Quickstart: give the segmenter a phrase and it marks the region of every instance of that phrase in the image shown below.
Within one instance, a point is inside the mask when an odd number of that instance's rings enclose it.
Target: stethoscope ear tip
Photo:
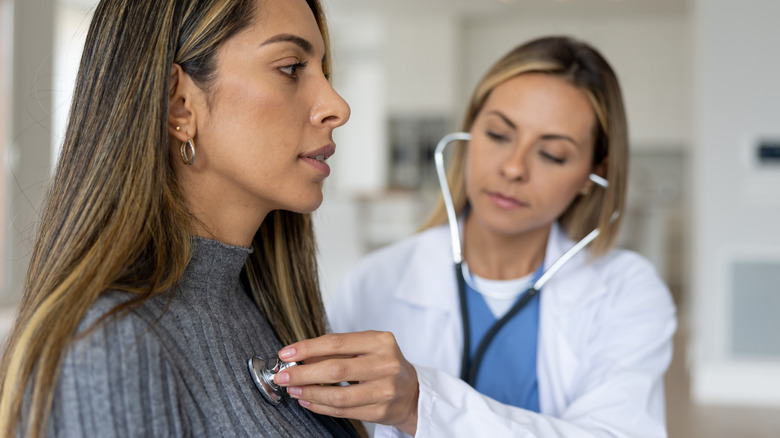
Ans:
[[[609,185],[608,181],[604,178],[594,173],[590,173],[589,175],[589,179],[596,184],[606,189]]]

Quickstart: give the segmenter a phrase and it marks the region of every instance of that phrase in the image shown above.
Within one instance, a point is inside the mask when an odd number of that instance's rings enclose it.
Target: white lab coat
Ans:
[[[333,332],[380,330],[393,332],[404,355],[417,369],[419,385],[417,437],[666,437],[663,376],[671,360],[673,334],[676,327],[675,308],[668,290],[649,263],[639,255],[628,251],[614,250],[592,263],[586,262],[587,252],[582,251],[566,264],[541,290],[537,371],[541,414],[499,403],[479,393],[458,378],[463,338],[456,283],[448,227],[442,226],[424,232],[378,251],[364,258],[347,276],[327,308]],[[548,240],[545,269],[573,244],[556,224]],[[376,426],[375,437],[406,436],[395,428]]]

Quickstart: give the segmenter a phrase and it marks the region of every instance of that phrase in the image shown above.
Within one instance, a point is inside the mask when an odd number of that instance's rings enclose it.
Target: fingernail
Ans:
[[[288,373],[284,371],[283,372],[277,373],[274,377],[274,382],[278,385],[289,383],[290,379],[289,373]]]
[[[308,407],[312,404],[310,402],[303,400],[298,400],[299,404],[304,407]]]
[[[302,388],[300,387],[293,386],[287,388],[287,392],[290,396],[295,397],[299,397],[302,393]]]
[[[282,359],[287,359],[293,357],[297,352],[295,348],[293,347],[286,347],[279,352],[279,357]]]

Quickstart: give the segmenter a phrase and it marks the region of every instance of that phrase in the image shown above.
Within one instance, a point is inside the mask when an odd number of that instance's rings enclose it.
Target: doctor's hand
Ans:
[[[303,365],[288,368],[275,375],[275,384],[286,387],[289,395],[298,399],[301,406],[317,413],[337,417],[348,418],[394,426],[412,436],[416,433],[419,389],[416,370],[403,356],[393,335],[388,332],[367,331],[355,333],[329,334],[316,338],[297,342],[282,349],[279,353],[280,358],[286,362],[303,361]],[[351,382],[345,386],[324,386],[320,384],[338,384],[343,382]]]

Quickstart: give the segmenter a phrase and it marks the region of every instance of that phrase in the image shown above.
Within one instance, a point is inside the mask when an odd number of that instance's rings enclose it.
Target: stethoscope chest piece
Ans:
[[[248,360],[248,366],[251,377],[260,392],[267,401],[275,405],[281,403],[284,388],[275,384],[274,377],[277,373],[288,368],[299,364],[296,362],[284,362],[277,358],[275,363],[271,368],[261,356],[254,356]]]

